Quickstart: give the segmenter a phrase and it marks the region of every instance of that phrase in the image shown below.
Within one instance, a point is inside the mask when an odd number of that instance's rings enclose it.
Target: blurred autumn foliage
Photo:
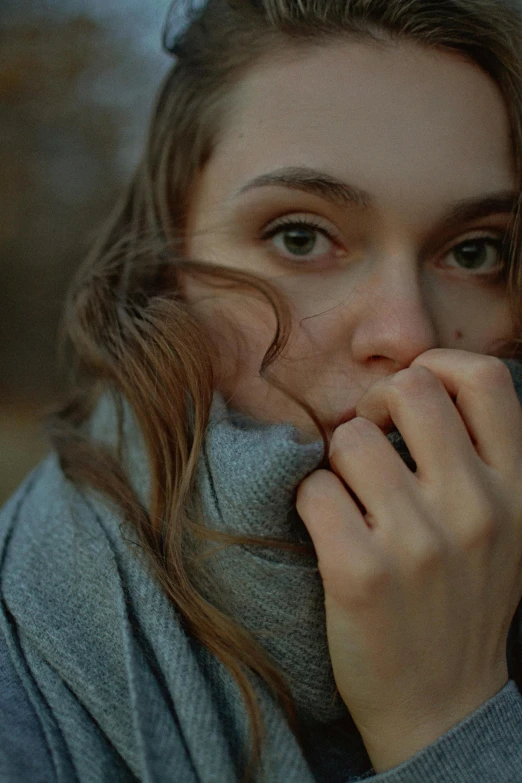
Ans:
[[[28,3],[18,2],[0,21],[0,261],[0,504],[8,497],[31,467],[50,449],[40,429],[42,414],[64,384],[56,363],[56,335],[67,285],[101,223],[105,220],[128,178],[142,140],[151,104],[163,72],[158,67],[161,29],[157,30],[156,53],[151,55],[116,28],[84,12],[73,14],[32,14]]]

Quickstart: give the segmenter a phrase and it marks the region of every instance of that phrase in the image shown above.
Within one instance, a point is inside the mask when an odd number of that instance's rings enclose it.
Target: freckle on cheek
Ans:
[[[462,339],[463,335],[461,331],[459,330],[457,330],[455,334],[455,339]]]

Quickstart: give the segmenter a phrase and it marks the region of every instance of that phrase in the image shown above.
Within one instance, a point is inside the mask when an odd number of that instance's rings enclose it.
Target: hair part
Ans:
[[[244,76],[262,60],[287,59],[334,41],[358,41],[389,47],[406,40],[425,47],[461,54],[491,75],[503,93],[509,112],[517,187],[522,193],[522,11],[498,0],[210,0],[169,48],[176,58],[159,94],[143,158],[129,187],[70,286],[63,314],[59,341],[61,361],[70,369],[67,395],[47,417],[46,427],[65,475],[79,486],[99,491],[120,509],[124,521],[137,531],[140,544],[161,587],[183,619],[188,632],[220,660],[234,678],[245,701],[251,725],[251,753],[244,771],[244,783],[254,779],[266,731],[251,680],[252,674],[265,683],[284,710],[297,741],[302,740],[291,692],[277,665],[252,634],[227,615],[225,606],[211,605],[201,593],[206,558],[217,550],[208,544],[269,546],[309,552],[307,547],[283,541],[220,534],[205,527],[195,485],[195,475],[209,418],[214,386],[211,339],[180,294],[180,272],[203,277],[217,287],[230,287],[265,298],[277,318],[276,332],[260,368],[260,376],[307,411],[319,432],[327,455],[330,435],[312,408],[278,381],[268,368],[283,354],[292,330],[290,310],[282,292],[263,278],[184,256],[188,210],[194,183],[227,129],[227,121],[234,109],[234,92]],[[138,498],[122,465],[123,398],[127,400],[143,433],[151,470],[151,494],[146,508]],[[519,201],[512,215],[506,284],[515,330],[515,339],[505,346],[505,357],[520,351],[522,328]],[[115,451],[91,439],[83,428],[103,393],[109,393],[118,404],[119,443]],[[522,690],[522,666],[517,672],[517,686]]]

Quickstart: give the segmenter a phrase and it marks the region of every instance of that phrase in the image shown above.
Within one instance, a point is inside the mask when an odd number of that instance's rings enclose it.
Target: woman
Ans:
[[[522,701],[519,690],[518,607],[522,594],[522,438],[520,218],[522,127],[522,15],[514,6],[492,0],[210,0],[183,31],[167,29],[166,44],[177,60],[161,92],[145,156],[127,195],[70,289],[64,322],[75,360],[70,396],[48,423],[54,451],[25,481],[3,509],[1,651],[4,664],[3,780],[278,781],[515,781],[522,773]]]

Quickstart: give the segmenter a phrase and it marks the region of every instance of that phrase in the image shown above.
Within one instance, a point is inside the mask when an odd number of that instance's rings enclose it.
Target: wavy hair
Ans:
[[[308,547],[275,540],[230,536],[206,529],[195,496],[195,474],[209,418],[214,386],[211,339],[181,295],[180,272],[198,276],[218,287],[239,289],[267,300],[278,321],[273,340],[259,368],[260,375],[306,410],[319,432],[327,455],[330,437],[321,419],[305,401],[296,397],[267,370],[286,347],[292,328],[290,309],[281,291],[263,278],[184,256],[187,218],[193,182],[209,160],[227,126],[227,118],[234,107],[234,88],[246,73],[265,58],[280,57],[282,62],[292,54],[336,40],[369,42],[384,48],[406,39],[430,48],[461,53],[491,76],[502,92],[509,112],[518,193],[522,193],[522,12],[505,0],[209,0],[205,7],[191,14],[189,24],[168,47],[176,57],[158,97],[143,157],[127,190],[70,286],[62,315],[59,341],[60,359],[69,369],[66,393],[46,418],[46,428],[65,475],[78,486],[94,488],[116,504],[126,522],[134,528],[158,581],[192,635],[224,664],[236,681],[249,712],[251,752],[242,779],[250,781],[260,760],[265,729],[251,677],[261,678],[283,709],[298,742],[302,740],[290,690],[275,662],[252,635],[221,608],[207,602],[199,588],[204,574],[207,543],[262,545],[309,552]],[[150,464],[152,482],[148,506],[143,506],[133,489],[121,460],[122,396],[128,402],[142,430]],[[520,348],[522,329],[519,199],[512,212],[508,246],[503,247],[507,262],[506,285],[515,329],[510,351]],[[118,405],[119,445],[114,451],[90,438],[83,427],[103,393],[109,393]],[[522,671],[518,669],[516,683],[522,687]]]

